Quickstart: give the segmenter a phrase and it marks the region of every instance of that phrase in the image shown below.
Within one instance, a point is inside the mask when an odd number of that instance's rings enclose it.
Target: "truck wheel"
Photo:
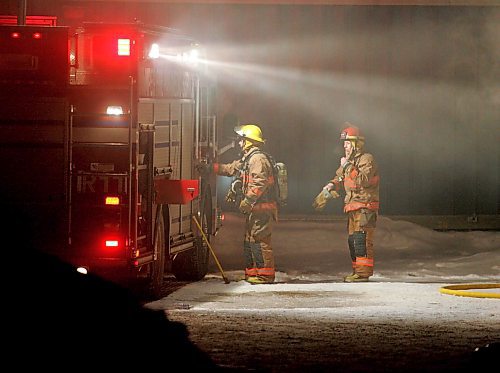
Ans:
[[[159,298],[161,295],[165,270],[165,252],[166,254],[165,245],[166,242],[165,237],[165,228],[164,219],[161,207],[157,207],[160,209],[156,222],[156,236],[155,240],[156,244],[155,250],[157,254],[156,259],[152,264],[151,278],[150,285],[150,295],[154,298]]]
[[[204,278],[208,271],[209,253],[208,246],[195,224],[193,221],[193,228],[196,236],[193,248],[187,251],[182,252],[177,255],[173,261],[172,266],[172,271],[175,277],[181,281],[198,281]],[[210,223],[209,214],[211,210],[211,198],[208,199],[209,193],[205,193],[205,197],[202,201],[202,207],[200,210],[200,218],[197,218],[208,240],[210,240],[209,231],[209,225]]]

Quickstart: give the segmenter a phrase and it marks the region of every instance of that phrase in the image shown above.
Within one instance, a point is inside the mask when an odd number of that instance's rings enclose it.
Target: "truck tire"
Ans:
[[[154,298],[160,298],[162,290],[165,271],[165,255],[167,251],[165,247],[166,241],[165,239],[166,235],[165,231],[164,214],[161,207],[158,207],[160,210],[157,215],[155,231],[156,231],[155,244],[156,242],[156,253],[157,251],[156,260],[152,264],[151,276],[150,281],[150,296]]]
[[[204,278],[208,271],[209,253],[208,246],[198,229],[193,221],[193,228],[196,235],[193,249],[179,253],[172,262],[172,272],[178,281],[198,281]],[[197,218],[208,240],[210,240],[209,231],[211,204],[211,195],[208,191],[202,195],[206,196],[201,200],[200,218]]]

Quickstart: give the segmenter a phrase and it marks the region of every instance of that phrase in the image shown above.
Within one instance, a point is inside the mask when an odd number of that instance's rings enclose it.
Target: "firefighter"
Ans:
[[[364,139],[358,127],[346,122],[345,129],[341,131],[340,139],[343,143],[345,154],[340,160],[340,164],[333,179],[323,189],[330,191],[337,189],[343,184],[346,194],[344,201],[344,211],[347,215],[348,245],[352,262],[353,273],[343,278],[345,282],[367,282],[373,274],[374,262],[374,238],[379,206],[379,175],[377,165],[373,155],[364,151]]]
[[[238,143],[241,149],[241,158],[227,164],[214,163],[212,169],[216,174],[224,176],[236,176],[241,179],[241,202],[239,202],[239,209],[245,216],[245,229],[243,246],[245,265],[245,280],[252,284],[274,283],[275,277],[275,268],[274,257],[271,244],[272,228],[273,222],[277,220],[278,210],[272,164],[268,156],[261,150],[265,142],[260,127],[254,124],[237,125],[234,130],[238,137]]]

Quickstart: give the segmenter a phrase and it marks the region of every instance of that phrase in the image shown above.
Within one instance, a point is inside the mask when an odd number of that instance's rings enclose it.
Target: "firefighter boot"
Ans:
[[[357,274],[352,274],[345,277],[344,278],[344,282],[352,283],[353,282],[368,282],[369,280],[369,278],[367,277],[363,277]]]
[[[353,275],[357,272],[355,272],[356,266],[356,255],[354,241],[354,235],[349,235],[348,238],[348,245],[351,259],[352,263],[352,271],[351,275]]]
[[[247,282],[253,285],[262,284],[269,284],[274,282],[262,276],[251,276],[246,279]]]

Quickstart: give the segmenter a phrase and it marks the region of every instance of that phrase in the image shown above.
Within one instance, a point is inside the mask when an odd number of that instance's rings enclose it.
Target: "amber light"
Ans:
[[[119,205],[120,203],[120,198],[115,196],[107,196],[105,200],[105,204],[108,205]]]

